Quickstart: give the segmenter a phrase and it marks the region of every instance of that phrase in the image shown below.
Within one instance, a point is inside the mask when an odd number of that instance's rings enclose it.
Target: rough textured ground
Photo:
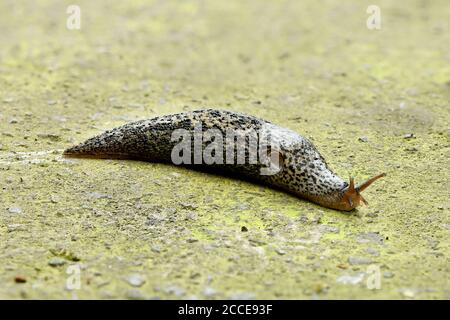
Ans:
[[[366,29],[366,1],[110,1],[77,1],[82,11],[82,30],[66,30],[65,1],[8,1],[0,2],[0,282],[0,298],[262,298],[315,299],[342,298],[449,299],[449,192],[450,8],[445,1],[377,2],[382,11],[382,30],[373,31]],[[333,169],[343,177],[354,175],[357,182],[384,171],[389,175],[364,193],[370,205],[349,216],[261,186],[171,166],[128,161],[70,160],[61,158],[60,150],[107,129],[129,121],[208,106],[250,113],[292,129],[312,139]],[[81,269],[81,289],[68,291],[66,269],[73,264]],[[367,283],[379,268],[382,288],[372,291]]]

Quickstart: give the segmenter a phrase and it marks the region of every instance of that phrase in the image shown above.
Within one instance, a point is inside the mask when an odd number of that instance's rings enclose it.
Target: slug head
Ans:
[[[348,187],[344,191],[340,200],[339,207],[340,210],[349,211],[359,206],[361,202],[368,206],[368,203],[363,197],[360,193],[364,190],[375,181],[382,177],[383,177],[387,174],[383,173],[369,179],[360,185],[356,187],[354,185],[354,179],[350,176],[350,182]]]

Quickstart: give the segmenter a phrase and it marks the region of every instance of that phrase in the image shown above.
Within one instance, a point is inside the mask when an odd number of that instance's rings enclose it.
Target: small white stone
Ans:
[[[128,276],[126,280],[131,286],[138,287],[142,286],[145,282],[145,280],[142,276],[135,274]]]
[[[22,213],[22,209],[18,207],[10,207],[8,210],[8,212],[14,214],[18,214]]]
[[[359,283],[364,279],[365,273],[362,273],[362,272],[355,275],[347,275],[349,274],[343,275],[337,278],[337,282],[338,282],[345,284],[350,284],[355,285]]]

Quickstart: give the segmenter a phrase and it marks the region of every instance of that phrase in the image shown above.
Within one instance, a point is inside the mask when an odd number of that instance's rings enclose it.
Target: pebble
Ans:
[[[339,282],[345,284],[352,284],[354,285],[359,283],[364,279],[365,273],[362,272],[355,275],[347,275],[349,274],[343,275],[337,278],[337,282]]]
[[[242,211],[250,209],[250,204],[246,203],[239,203],[235,206],[234,210],[237,210]]]
[[[186,213],[185,220],[196,220],[197,218],[197,214],[195,212],[191,211],[190,211]]]
[[[181,297],[184,293],[184,290],[178,286],[172,285],[165,288],[165,292],[168,294],[172,294],[179,297],[180,295]]]
[[[367,247],[366,252],[374,256],[378,256],[380,255],[379,251],[373,248],[368,248]]]
[[[205,287],[203,290],[203,295],[208,296],[206,297],[210,297],[213,296],[217,294],[217,291],[213,288],[209,287]]]
[[[405,296],[405,297],[412,298],[415,296],[416,292],[416,290],[411,288],[403,288],[399,290],[401,294]]]
[[[392,278],[394,277],[394,273],[389,271],[387,271],[383,273],[383,277],[386,278]]]
[[[332,226],[324,224],[323,224],[318,227],[319,231],[326,233],[339,233],[340,229],[337,227]]]
[[[7,230],[8,232],[19,231],[17,230],[23,231],[24,229],[23,227],[22,229],[22,224],[8,224],[7,226]]]
[[[348,259],[348,263],[351,265],[357,265],[366,264],[370,264],[372,262],[371,259],[365,257],[355,256],[350,256]]]
[[[366,214],[367,217],[374,218],[378,217],[378,214],[375,212],[370,212]]]
[[[173,215],[177,213],[177,209],[174,207],[167,207],[169,208],[165,208],[163,212],[167,215]]]
[[[112,197],[110,195],[104,194],[97,192],[91,192],[87,193],[87,195],[88,196],[95,199],[111,199]]]
[[[152,252],[159,253],[161,252],[161,248],[159,246],[155,245],[156,246],[152,246],[151,249]]]
[[[9,209],[8,207],[8,212],[14,214],[18,214],[22,213],[22,209],[19,207],[10,207]]]
[[[366,136],[361,136],[363,137],[360,137],[359,136],[358,141],[363,142],[368,142],[368,137]]]
[[[148,217],[147,218],[146,224],[152,226],[158,225],[163,223],[165,220],[164,218],[159,216],[155,214],[156,215],[151,215]]]
[[[56,257],[51,259],[48,262],[49,265],[53,267],[65,265],[66,263],[66,261],[65,260],[61,258]]]
[[[407,133],[409,134],[406,134],[402,137],[405,139],[412,139],[417,137],[412,133]]]
[[[376,232],[368,232],[366,233],[361,233],[357,235],[357,242],[362,243],[366,243],[371,242],[379,244],[383,243],[384,239],[383,240],[383,236]]]
[[[128,276],[126,280],[131,286],[138,287],[142,286],[145,282],[145,280],[142,276],[135,274]]]
[[[180,204],[184,209],[195,210],[199,207],[197,205],[189,203],[182,203]]]

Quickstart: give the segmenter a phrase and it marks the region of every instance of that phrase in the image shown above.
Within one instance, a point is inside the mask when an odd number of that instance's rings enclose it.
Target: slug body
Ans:
[[[156,117],[151,119],[132,122],[108,131],[64,151],[64,156],[123,159],[133,159],[154,162],[166,162],[232,173],[279,188],[323,206],[339,210],[349,211],[366,202],[360,193],[373,182],[385,174],[381,174],[370,179],[358,187],[354,186],[353,179],[348,183],[331,171],[325,160],[309,140],[290,130],[252,116],[223,110],[206,109]],[[187,154],[187,150],[193,150],[192,154]],[[202,158],[205,153],[211,157]],[[180,142],[185,139],[182,149]],[[185,161],[180,162],[180,154]],[[260,139],[263,135],[267,139]]]

